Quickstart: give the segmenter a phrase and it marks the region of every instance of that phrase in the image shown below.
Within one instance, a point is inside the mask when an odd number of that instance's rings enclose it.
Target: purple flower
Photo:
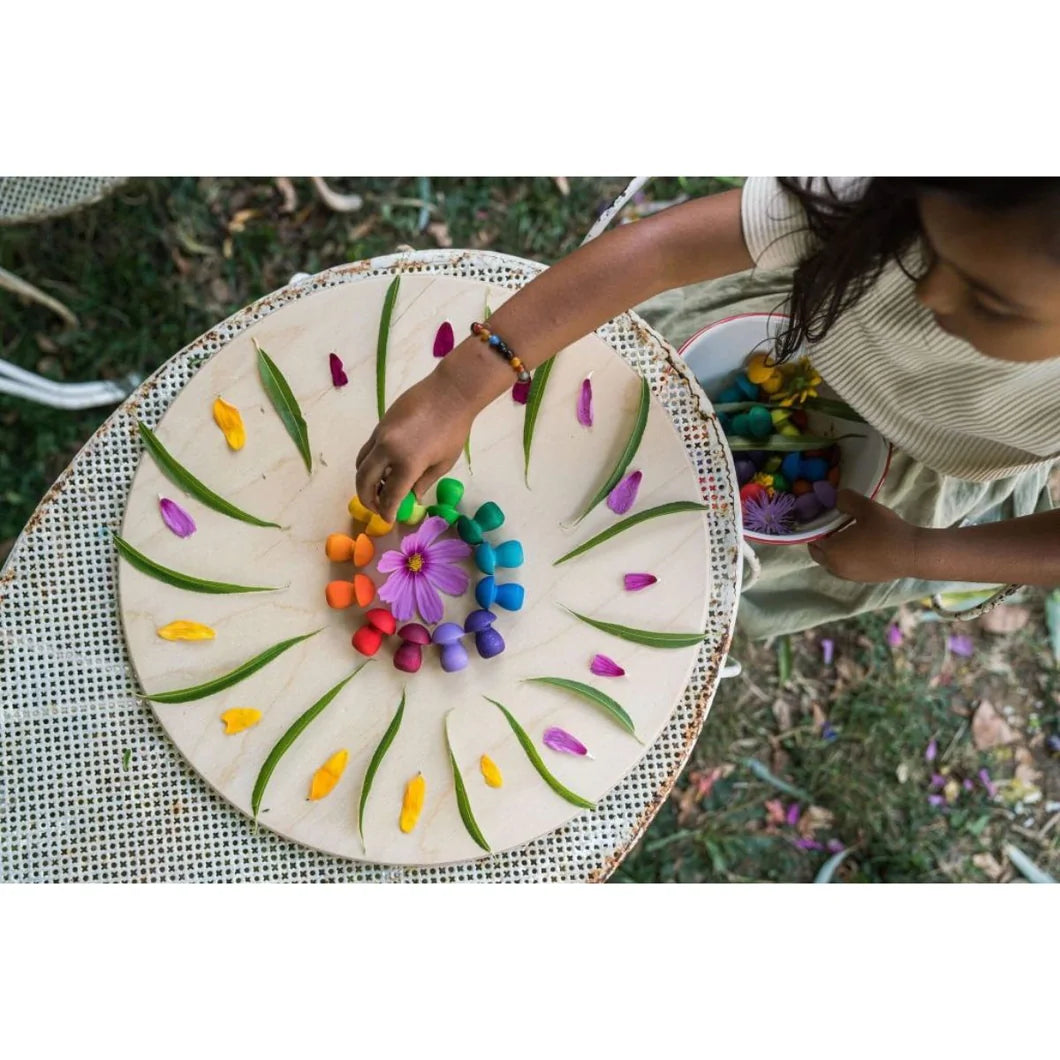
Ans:
[[[830,721],[826,720],[822,725],[821,730],[821,735],[825,742],[832,742],[837,739],[839,734]]]
[[[947,781],[945,777],[937,773],[932,775],[931,782],[931,786],[941,788],[945,787]]]
[[[965,778],[962,782],[962,786],[964,790],[969,791],[973,790],[974,786],[973,782],[969,778]]]
[[[636,499],[642,477],[642,472],[637,470],[624,477],[613,489],[609,494],[606,502],[608,507],[617,514],[625,514],[631,509]]]
[[[834,854],[839,853],[846,849],[843,843],[837,839],[829,839],[826,845],[827,852]]]
[[[801,813],[799,803],[793,802],[787,809],[785,817],[786,823],[791,827],[795,827],[798,823]]]
[[[832,665],[834,654],[834,641],[829,638],[822,638],[820,642],[823,665],[828,666]]]
[[[985,768],[979,770],[978,776],[980,780],[987,792],[990,798],[995,798],[997,794],[997,787],[994,785],[987,769]]]
[[[952,634],[948,637],[947,644],[947,648],[953,654],[966,658],[971,657],[974,653],[974,643],[970,636],[963,634]]]
[[[436,540],[449,528],[446,519],[436,516],[427,517],[416,531],[404,537],[398,550],[387,551],[379,560],[377,568],[380,573],[390,575],[378,592],[380,599],[390,604],[393,616],[401,622],[411,618],[417,610],[424,623],[433,624],[442,620],[444,609],[439,590],[453,596],[460,596],[468,590],[469,574],[456,564],[471,554],[471,547],[461,540]]]
[[[896,648],[902,645],[904,637],[901,630],[897,624],[892,623],[888,627],[886,637],[888,645],[892,648]]]
[[[173,533],[182,538],[186,538],[196,531],[196,524],[190,515],[180,505],[168,498],[159,497],[159,503],[160,513],[165,524]]]
[[[777,535],[789,533],[794,526],[795,495],[777,492],[771,497],[767,495],[747,498],[743,503],[743,517],[745,528],[755,533]]]
[[[927,746],[924,756],[926,762],[931,763],[937,758],[937,742],[933,737]]]
[[[928,797],[928,801],[931,806],[937,808],[942,806],[946,802],[943,796],[939,794],[930,794]]]
[[[824,850],[824,846],[819,842],[811,838],[799,838],[792,841],[794,846],[799,849],[809,851],[819,851]]]

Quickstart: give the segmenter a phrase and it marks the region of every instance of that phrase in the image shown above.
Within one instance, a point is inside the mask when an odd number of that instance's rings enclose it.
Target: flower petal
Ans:
[[[902,644],[904,638],[901,630],[897,624],[892,623],[887,630],[886,638],[888,645],[892,648],[897,648]]]
[[[611,677],[620,677],[625,676],[625,670],[618,665],[613,659],[601,654],[595,654],[592,659],[589,667],[593,675]]]
[[[377,571],[382,574],[388,574],[398,570],[405,569],[407,557],[404,552],[397,550],[387,550],[380,558],[377,564]]]
[[[588,756],[587,748],[571,734],[558,727],[549,727],[543,734],[542,741],[546,747],[558,752],[571,754],[579,756]]]
[[[448,521],[439,516],[427,516],[415,532],[406,536],[401,543],[401,548],[406,556],[416,551],[427,551],[432,545],[449,527]]]
[[[924,756],[926,762],[931,763],[936,759],[938,749],[936,740],[932,738],[926,748]]]
[[[455,341],[453,328],[451,323],[447,320],[442,323],[437,332],[434,340],[433,353],[434,357],[439,358],[444,357],[454,349]]]
[[[468,573],[463,569],[444,562],[436,562],[432,552],[429,556],[423,573],[434,588],[451,596],[461,596],[467,591],[470,579]]]
[[[530,388],[530,381],[517,381],[512,388],[512,395],[513,401],[519,404],[525,405],[528,399]]]
[[[577,408],[577,419],[581,425],[588,428],[593,426],[593,412],[591,374],[582,381]]]
[[[378,592],[379,599],[390,604],[393,617],[401,622],[413,617],[416,605],[415,588],[416,580],[406,569],[402,568],[392,573]]]
[[[822,661],[823,665],[828,666],[832,665],[834,654],[834,640],[827,638],[822,638],[820,642],[822,655]]]
[[[437,541],[428,548],[427,553],[432,561],[439,560],[446,563],[453,563],[468,558],[472,551],[470,546],[460,539],[447,539],[441,541]]]
[[[656,583],[658,580],[654,575],[647,573],[629,573],[624,576],[624,586],[627,591],[637,591],[642,590]]]
[[[788,806],[785,816],[786,823],[793,828],[798,824],[801,814],[800,806],[797,802],[793,802]]]
[[[980,780],[987,792],[990,798],[995,798],[997,794],[997,787],[993,782],[987,769],[985,768],[979,770],[978,776]]]
[[[329,364],[333,386],[340,387],[347,385],[349,381],[341,360],[334,352],[329,354]]]
[[[412,586],[415,596],[415,606],[424,622],[429,625],[433,625],[441,621],[444,616],[444,606],[438,593],[425,576],[420,575],[411,578]]]
[[[952,654],[967,658],[974,654],[974,643],[971,637],[965,634],[952,634],[948,637],[947,644],[947,648]]]
[[[167,498],[159,497],[159,504],[160,512],[164,522],[173,533],[182,538],[186,538],[196,531],[196,524],[190,515],[175,502]]]
[[[642,476],[642,472],[638,470],[629,474],[618,483],[607,497],[607,506],[617,514],[624,514],[628,512],[635,502]]]

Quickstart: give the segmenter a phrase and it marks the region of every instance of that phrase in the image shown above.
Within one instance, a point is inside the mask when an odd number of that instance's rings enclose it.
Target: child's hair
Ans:
[[[779,361],[790,357],[802,343],[821,341],[841,314],[860,299],[893,259],[914,279],[902,259],[921,233],[916,197],[919,192],[942,192],[970,207],[987,212],[1000,212],[1041,205],[1053,206],[1060,215],[1060,178],[959,178],[921,177],[913,178],[872,178],[859,198],[847,201],[836,195],[827,180],[824,194],[812,191],[796,178],[780,178],[780,184],[797,199],[806,212],[808,229],[816,239],[817,249],[796,267],[788,311],[792,322],[780,337],[774,354]],[[1042,234],[1051,253],[1060,258],[1060,219]]]

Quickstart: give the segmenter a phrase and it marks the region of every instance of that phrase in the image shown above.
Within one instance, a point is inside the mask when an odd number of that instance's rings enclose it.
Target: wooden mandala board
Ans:
[[[389,643],[291,746],[272,775],[259,816],[260,824],[306,846],[351,859],[399,865],[447,864],[485,856],[461,823],[444,735],[445,714],[475,817],[493,852],[513,848],[551,831],[583,811],[557,796],[534,770],[501,713],[482,696],[499,700],[521,721],[553,774],[571,790],[598,801],[633,768],[668,721],[690,674],[699,647],[665,651],[627,643],[580,624],[563,607],[625,625],[673,631],[702,630],[711,589],[706,516],[690,512],[644,524],[557,568],[552,561],[617,520],[602,504],[575,530],[564,527],[602,483],[625,443],[637,403],[639,377],[595,334],[569,347],[556,362],[538,420],[528,488],[523,481],[523,409],[504,396],[474,422],[471,471],[463,457],[450,473],[466,482],[465,510],[494,499],[508,516],[491,541],[522,540],[527,562],[510,576],[526,585],[527,602],[520,612],[496,611],[507,651],[488,661],[476,655],[462,674],[444,674],[432,647],[415,676],[395,670]],[[249,815],[255,779],[270,750],[297,717],[363,660],[349,644],[360,610],[330,611],[323,597],[327,581],[352,574],[352,566],[330,564],[322,548],[328,533],[353,529],[346,507],[355,485],[355,455],[376,422],[375,349],[387,278],[376,277],[326,288],[280,308],[232,340],[199,370],[162,418],[156,433],[174,456],[223,498],[286,529],[256,528],[210,510],[172,484],[145,454],[132,483],[122,534],[132,545],[161,564],[211,580],[286,587],[270,594],[207,595],[178,590],[120,562],[119,593],[124,630],[139,684],[148,694],[195,685],[226,673],[283,639],[322,629],[247,679],[208,698],[184,704],[152,704],[158,719],[193,768],[230,803]],[[387,402],[434,369],[433,340],[440,322],[450,319],[459,341],[487,301],[495,310],[510,293],[469,279],[406,273],[402,278],[389,340]],[[664,409],[653,399],[645,436],[633,465],[644,473],[635,512],[667,501],[700,499],[694,468]],[[288,380],[307,420],[313,458],[311,476],[262,389],[252,338],[268,352]],[[561,690],[523,683],[543,674],[588,682],[614,696],[633,718],[641,744],[596,707]],[[357,834],[357,810],[367,765],[398,705],[403,687],[408,691],[403,724],[376,776],[365,814],[365,846]],[[217,394],[241,409],[248,433],[244,449],[233,453],[211,417]],[[348,768],[328,798],[307,800],[313,773],[340,748],[349,750]],[[401,833],[398,820],[405,783],[420,771],[426,779],[425,807],[413,833]],[[197,533],[180,540],[161,523],[158,495],[174,498],[195,517]],[[179,618],[202,622],[217,630],[212,642],[166,642],[155,629]],[[560,755],[541,746],[542,733],[553,724],[580,737],[595,758]],[[226,735],[219,715],[232,707],[261,709],[263,721],[238,735]],[[591,371],[596,425],[580,427],[575,412],[580,383]],[[596,651],[614,657],[628,672],[621,679],[594,678],[587,665]],[[660,583],[637,594],[623,590],[624,573],[654,572]],[[487,753],[503,771],[503,788],[487,787],[478,764]],[[446,619],[461,622],[474,604],[470,594],[460,601],[445,596]],[[350,384],[333,388],[327,360],[333,350],[343,359]],[[376,557],[397,543],[394,533],[378,542]]]

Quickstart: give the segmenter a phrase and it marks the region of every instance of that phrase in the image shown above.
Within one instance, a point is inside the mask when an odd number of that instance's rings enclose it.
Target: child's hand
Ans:
[[[829,536],[809,544],[808,549],[812,558],[837,577],[866,583],[894,581],[913,576],[921,528],[907,522],[891,510],[851,490],[845,489],[838,492],[836,509],[854,517],[856,522]]]
[[[403,393],[388,410],[357,455],[356,493],[364,505],[375,510],[387,521],[394,521],[399,504],[412,489],[420,501],[428,488],[456,462],[469,433],[474,414],[463,395],[436,371]]]

